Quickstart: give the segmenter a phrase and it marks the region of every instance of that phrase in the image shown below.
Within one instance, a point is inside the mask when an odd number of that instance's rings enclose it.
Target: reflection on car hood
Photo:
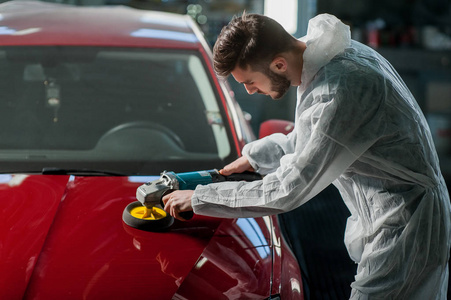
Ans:
[[[260,262],[258,267],[265,269],[270,259],[268,243],[264,233],[256,232],[254,241],[241,238],[241,229],[258,224],[243,224],[248,221],[225,220],[196,216],[189,222],[176,222],[168,231],[156,233],[142,231],[126,226],[122,220],[122,212],[126,205],[135,200],[136,188],[143,182],[137,182],[136,177],[79,177],[55,175],[0,175],[0,209],[2,213],[1,240],[0,299],[114,299],[170,299],[175,295],[193,295],[193,287],[198,279],[209,280],[207,273],[212,271],[212,265],[202,268],[206,261],[223,260],[229,266],[232,259],[239,266],[245,264],[246,256],[258,258],[251,263]],[[245,289],[263,297],[269,289],[269,278],[254,278],[252,268],[247,268],[249,273],[236,279],[231,277],[217,292],[222,293],[237,285],[237,280]],[[244,272],[233,266],[235,275]],[[233,251],[230,256],[219,251]],[[248,289],[251,283],[254,289]],[[217,275],[215,280],[222,280]],[[215,262],[216,270],[219,262]]]

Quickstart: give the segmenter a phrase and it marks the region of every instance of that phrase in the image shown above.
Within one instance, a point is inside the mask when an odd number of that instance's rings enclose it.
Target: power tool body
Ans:
[[[197,185],[203,185],[220,182],[229,181],[253,181],[263,179],[260,174],[252,172],[235,173],[228,176],[221,175],[217,169],[182,173],[166,172],[161,173],[160,178],[146,183],[137,188],[136,193],[136,202],[132,203],[124,210],[123,219],[127,225],[140,229],[148,230],[157,228],[168,227],[173,223],[174,219],[163,211],[164,205],[162,201],[163,196],[176,190],[194,190]],[[187,220],[191,219],[193,215],[192,211],[180,213],[182,218]],[[138,219],[132,211],[136,210],[139,205],[142,213]],[[151,221],[145,220],[153,214],[160,216],[159,218],[152,216]]]

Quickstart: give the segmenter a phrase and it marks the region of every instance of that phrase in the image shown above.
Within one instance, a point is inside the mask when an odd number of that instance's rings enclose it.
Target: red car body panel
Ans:
[[[136,188],[146,181],[147,177],[128,177],[44,175],[0,175],[0,208],[2,223],[0,227],[0,299],[219,299],[251,297],[261,299],[278,294],[284,299],[303,299],[302,286],[298,264],[279,232],[276,216],[251,219],[221,219],[198,216],[187,222],[177,222],[166,232],[147,232],[128,227],[122,220],[122,212],[129,203],[135,201]],[[189,17],[160,14],[123,7],[76,7],[38,2],[10,2],[0,13],[0,46],[37,46],[52,45],[134,47],[196,49],[204,56],[208,70],[213,74],[210,51],[196,28],[192,28]],[[245,142],[236,124],[234,103],[226,92],[226,86],[213,75],[213,80],[227,115],[237,157]]]
[[[11,4],[9,10],[2,12],[2,26],[7,26],[3,30],[1,45],[63,45],[86,46],[104,46],[170,48],[195,49],[199,47],[199,40],[188,25],[188,18],[169,14],[158,14],[159,20],[152,17],[154,13],[144,10],[140,11],[125,7],[79,7],[30,1],[21,3]],[[26,5],[26,11],[23,10]]]
[[[1,175],[0,192],[0,211],[2,215],[0,230],[0,299],[20,299],[27,287],[28,283],[41,252],[42,247],[47,237],[48,231],[52,224],[67,183],[68,176],[49,176]]]
[[[189,272],[208,243],[220,221],[199,217],[179,228],[176,224],[167,232],[159,233],[145,232],[131,228],[123,223],[121,218],[124,206],[135,200],[134,195],[139,183],[129,181],[127,177],[76,177],[68,183],[66,192],[62,200],[36,267],[36,271],[31,278],[25,299],[105,299],[109,297],[117,299],[142,299],[150,295],[156,299],[170,299],[177,289],[178,285]]]

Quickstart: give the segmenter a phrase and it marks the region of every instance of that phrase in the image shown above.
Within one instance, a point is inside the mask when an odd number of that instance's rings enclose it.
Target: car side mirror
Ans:
[[[280,133],[287,134],[291,132],[294,128],[294,123],[290,121],[274,119],[271,119],[261,123],[259,131],[259,138],[262,138],[266,136],[270,135],[274,133]]]

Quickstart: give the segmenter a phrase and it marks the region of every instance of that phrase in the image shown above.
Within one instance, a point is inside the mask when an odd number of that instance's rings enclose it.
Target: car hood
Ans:
[[[254,219],[226,220],[196,216],[188,222],[177,222],[166,232],[147,232],[128,227],[122,220],[122,213],[127,204],[135,201],[136,188],[147,180],[140,177],[86,177],[38,175],[1,175],[0,180],[0,209],[2,216],[0,251],[2,268],[0,268],[0,299],[7,299],[144,299],[170,299],[177,295],[187,299],[201,295],[194,289],[203,290],[206,297],[231,293],[239,294],[243,290],[264,297],[269,290],[270,275],[257,269],[269,269],[270,257],[268,233],[255,228],[265,227],[265,220],[259,219],[261,227]],[[243,231],[248,226],[254,227],[250,237]]]

